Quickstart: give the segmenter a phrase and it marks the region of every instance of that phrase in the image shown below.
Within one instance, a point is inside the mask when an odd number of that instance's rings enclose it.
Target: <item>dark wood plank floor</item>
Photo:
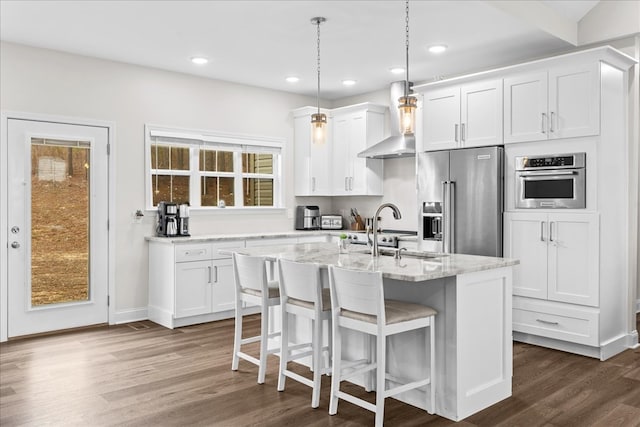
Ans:
[[[277,357],[271,356],[265,385],[257,385],[257,367],[241,360],[239,372],[230,371],[233,328],[232,320],[168,330],[149,321],[12,341],[0,345],[0,426],[30,425],[93,426],[123,425],[130,426],[333,426],[373,426],[374,414],[342,401],[337,416],[327,415],[330,379],[324,377],[320,409],[310,409],[310,389],[290,379],[285,392],[277,392]],[[514,362],[513,396],[457,424],[391,399],[386,404],[385,424],[389,426],[640,426],[640,350],[629,350],[605,362],[525,344],[514,343]],[[245,321],[247,334],[259,329],[259,317],[253,316]]]

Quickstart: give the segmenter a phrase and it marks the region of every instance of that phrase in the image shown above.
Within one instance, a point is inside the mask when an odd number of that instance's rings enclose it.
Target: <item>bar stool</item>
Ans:
[[[268,281],[267,276],[266,258],[262,257],[245,255],[233,253],[233,264],[235,283],[235,328],[232,370],[238,370],[239,360],[241,358],[258,366],[258,383],[263,385],[265,378],[268,354],[279,352],[279,347],[268,349],[268,339],[280,336],[280,332],[268,334],[269,322],[269,308],[280,304],[279,286],[277,281]],[[242,339],[242,320],[246,309],[243,307],[245,302],[251,304],[261,306],[261,331],[259,335]],[[260,350],[259,359],[241,351],[241,346],[260,341]]]
[[[329,289],[323,289],[322,284],[319,265],[279,259],[278,263],[282,317],[280,363],[279,370],[278,391],[283,391],[285,387],[286,376],[312,388],[311,407],[318,408],[320,399],[321,375],[330,372],[329,356],[331,351],[329,346],[323,347],[323,324],[326,319],[329,325],[329,343],[331,343],[331,330],[330,326],[331,314],[330,296]],[[291,346],[289,342],[289,325],[288,318],[289,314],[310,319],[312,323],[312,335],[311,342],[302,343]],[[312,355],[312,362],[313,380],[309,379],[289,370],[287,366],[288,362],[300,359]],[[324,351],[326,355],[325,366],[321,366],[321,355]]]
[[[432,415],[435,405],[435,373],[434,326],[436,311],[429,307],[417,304],[384,299],[382,274],[378,272],[358,271],[329,266],[329,275],[332,309],[333,345],[333,366],[329,412],[330,416],[336,414],[339,399],[343,399],[375,413],[375,426],[383,426],[385,398],[413,389],[429,385],[430,401],[428,412]],[[430,342],[430,368],[429,377],[386,389],[386,379],[399,383],[399,379],[391,377],[386,371],[386,337],[392,335],[424,327],[430,338],[424,342]],[[343,365],[341,350],[341,328],[346,328],[357,331],[376,337],[375,361],[367,360]],[[375,405],[340,390],[340,381],[376,369],[376,401]],[[352,370],[345,375],[345,370]]]

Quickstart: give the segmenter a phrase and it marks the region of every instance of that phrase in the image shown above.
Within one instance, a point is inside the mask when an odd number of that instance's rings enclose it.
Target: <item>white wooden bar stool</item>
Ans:
[[[375,413],[375,426],[383,426],[385,398],[416,388],[429,386],[430,403],[427,405],[429,413],[433,413],[435,405],[435,377],[434,326],[436,311],[424,305],[384,299],[383,280],[380,272],[357,271],[329,266],[329,275],[332,309],[333,345],[333,364],[329,414],[336,415],[339,398],[369,410]],[[413,381],[388,389],[386,386],[387,380],[392,380],[395,384],[405,382],[401,379],[392,377],[386,373],[386,338],[391,335],[424,327],[429,336],[424,343],[430,343],[429,357],[430,361],[429,377]],[[341,346],[341,328],[346,328],[364,333],[376,337],[375,361],[367,360],[349,364],[342,361]],[[376,401],[375,405],[340,390],[340,382],[347,378],[376,369]]]
[[[319,264],[303,263],[281,259],[278,260],[282,320],[280,361],[278,387],[278,391],[283,391],[285,387],[286,376],[312,388],[311,406],[316,409],[319,405],[321,382],[322,375],[330,371],[329,357],[330,353],[329,346],[323,347],[323,324],[326,319],[329,325],[328,333],[329,343],[331,343],[331,330],[330,326],[331,314],[330,296],[329,289],[323,289],[320,273]],[[290,345],[288,314],[309,318],[312,323],[312,335],[311,342]],[[311,380],[292,371],[288,370],[288,362],[300,359],[312,355],[312,363],[313,379]],[[325,367],[321,362],[323,352],[326,352]]]
[[[279,285],[277,281],[268,281],[266,261],[265,257],[250,256],[233,253],[233,264],[235,283],[235,328],[232,370],[238,370],[239,360],[241,358],[258,366],[258,384],[264,384],[268,354],[279,352],[279,347],[268,349],[268,339],[280,336],[280,332],[269,334],[269,307],[280,305]],[[257,336],[242,339],[242,323],[244,311],[244,302],[261,306],[261,333]],[[260,350],[259,359],[241,351],[242,345],[260,341]]]

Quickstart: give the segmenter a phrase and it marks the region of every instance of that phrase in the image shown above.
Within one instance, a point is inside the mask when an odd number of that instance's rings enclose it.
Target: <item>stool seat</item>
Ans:
[[[280,296],[279,287],[279,282],[274,280],[268,282],[268,298],[277,298]],[[262,297],[262,289],[242,288],[241,292],[258,297]]]
[[[322,288],[322,311],[331,311],[330,289],[328,288]],[[289,296],[288,303],[293,305],[297,305],[301,307],[312,309],[314,308],[314,303],[307,301],[293,298]]]
[[[418,304],[405,302],[394,300],[385,300],[385,319],[387,325],[403,322],[436,315],[436,311],[430,307]],[[375,324],[377,323],[377,316],[343,309],[341,311],[341,315],[345,317],[370,323]]]

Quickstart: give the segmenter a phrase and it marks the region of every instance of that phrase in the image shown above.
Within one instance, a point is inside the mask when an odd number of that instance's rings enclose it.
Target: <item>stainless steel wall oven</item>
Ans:
[[[553,209],[557,208],[578,209],[586,208],[586,153],[572,153],[570,154],[558,154],[547,156],[522,156],[515,159],[516,194],[515,207],[526,209]]]

